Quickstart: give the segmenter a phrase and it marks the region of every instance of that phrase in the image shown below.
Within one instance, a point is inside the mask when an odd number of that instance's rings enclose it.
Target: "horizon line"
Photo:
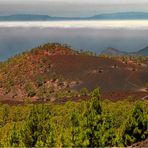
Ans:
[[[116,14],[131,13],[143,13],[148,14],[148,11],[122,11],[118,12],[114,12],[108,13],[110,12],[102,13],[97,13],[99,14],[96,13],[92,15],[88,16],[56,16],[47,14],[43,14],[39,13],[41,14],[35,13],[16,13],[4,15],[0,15],[0,17],[16,16],[15,15],[17,16],[18,15],[22,16],[20,15],[34,15],[38,16],[36,15],[41,16],[47,16],[52,17],[63,18],[61,17],[68,18],[87,18],[99,15],[105,15]]]

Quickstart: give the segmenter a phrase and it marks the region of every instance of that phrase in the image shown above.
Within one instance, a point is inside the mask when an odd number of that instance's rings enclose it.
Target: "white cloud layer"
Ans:
[[[39,22],[0,22],[0,28],[30,28],[28,27],[37,28],[83,28],[106,29],[138,29],[143,30],[148,29],[148,22],[147,20],[141,21],[131,20],[127,20],[129,21],[55,21]]]

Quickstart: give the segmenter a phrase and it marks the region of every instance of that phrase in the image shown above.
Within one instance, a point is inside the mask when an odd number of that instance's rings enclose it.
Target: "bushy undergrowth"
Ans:
[[[144,140],[148,138],[148,101],[138,101],[132,102],[127,100],[115,102],[100,99],[100,94],[98,89],[95,89],[91,94],[90,100],[78,102],[68,102],[62,105],[58,104],[37,104],[39,105],[27,104],[22,106],[18,106],[0,105],[0,147],[13,147],[17,146],[22,147],[54,147],[52,146],[61,147],[74,147],[78,146],[93,147],[118,146],[127,146],[139,141]]]

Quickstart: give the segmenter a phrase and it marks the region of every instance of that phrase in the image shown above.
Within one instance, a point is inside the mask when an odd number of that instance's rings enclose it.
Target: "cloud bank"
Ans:
[[[125,20],[123,21],[44,21],[26,22],[0,22],[0,28],[83,28],[106,29],[136,29],[143,30],[148,29],[148,20],[141,21],[135,20],[131,20],[125,21]]]

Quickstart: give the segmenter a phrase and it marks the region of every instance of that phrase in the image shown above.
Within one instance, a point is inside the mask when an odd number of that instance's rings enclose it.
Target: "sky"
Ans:
[[[144,12],[148,11],[148,0],[0,0],[0,15],[22,14],[44,14],[52,16],[74,16],[72,17],[79,16],[90,16],[102,13],[107,13],[131,11],[140,11]]]

